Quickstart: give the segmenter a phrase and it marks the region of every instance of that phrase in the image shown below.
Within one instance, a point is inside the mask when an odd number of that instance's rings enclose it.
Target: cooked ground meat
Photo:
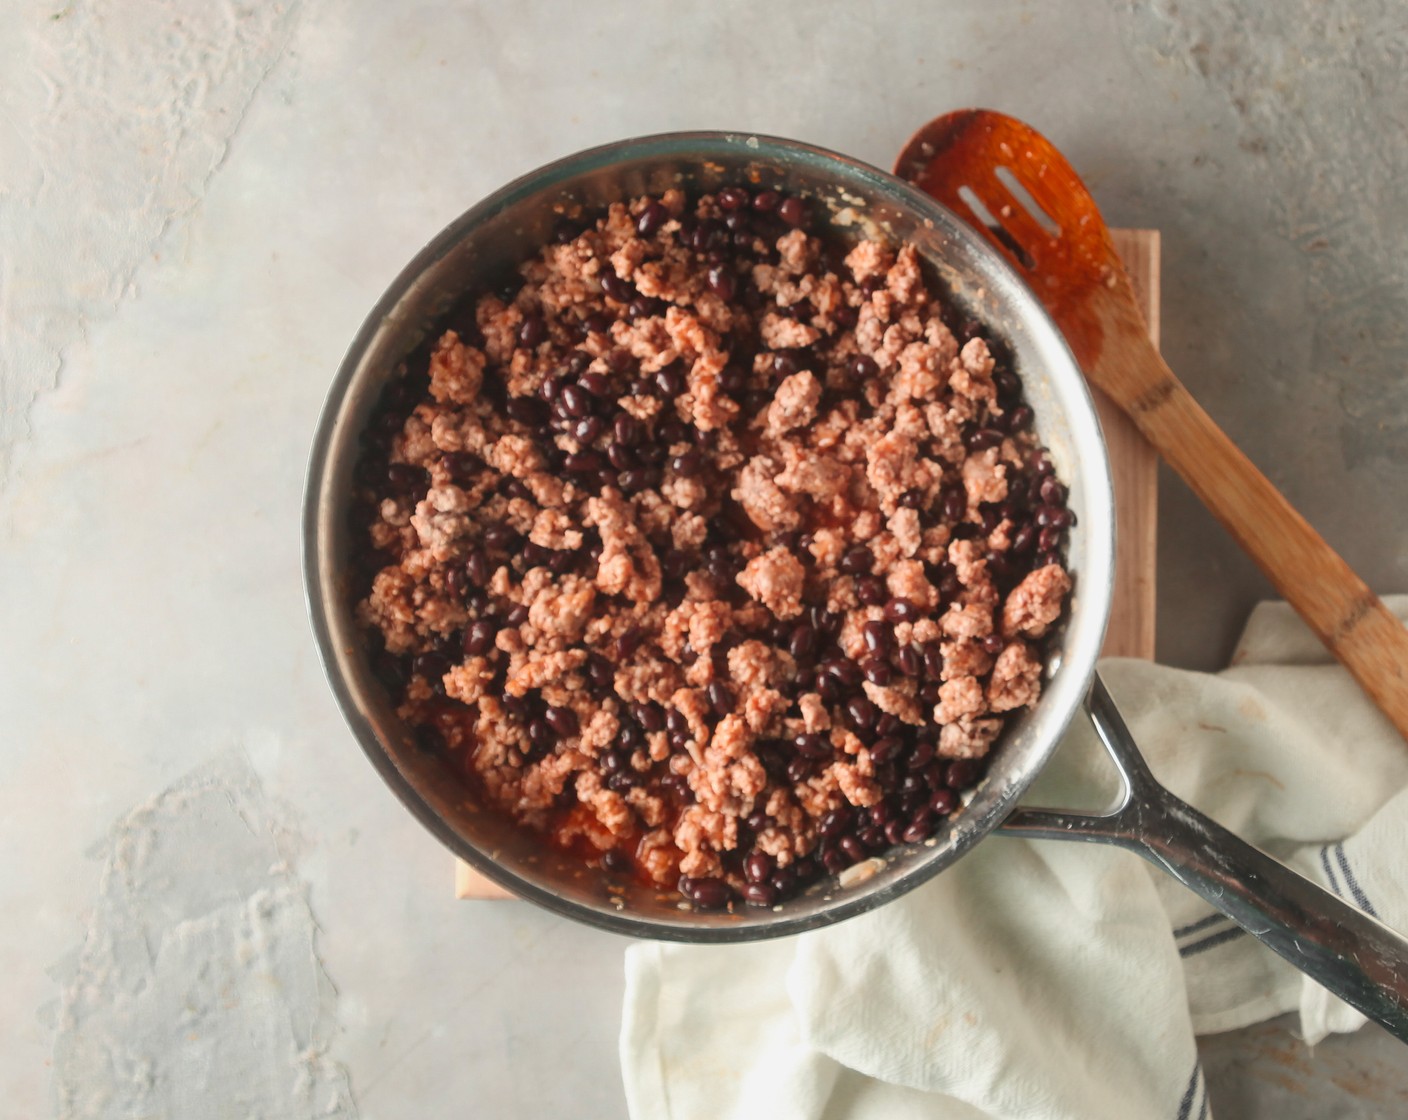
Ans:
[[[353,517],[364,566],[357,607],[379,672],[427,748],[449,753],[492,804],[594,863],[678,890],[697,906],[774,905],[814,879],[897,843],[921,841],[961,806],[954,789],[973,783],[1008,714],[1035,703],[1041,691],[1042,639],[1059,619],[1070,584],[1060,557],[1071,514],[1003,353],[930,286],[914,247],[819,236],[808,229],[805,201],[732,187],[690,202],[679,190],[614,205],[598,220],[572,226],[523,266],[517,291],[474,298],[389,388],[367,435]]]

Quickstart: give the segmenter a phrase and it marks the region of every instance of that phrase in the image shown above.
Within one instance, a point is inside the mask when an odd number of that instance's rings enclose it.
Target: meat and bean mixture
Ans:
[[[524,264],[516,288],[473,298],[387,389],[358,467],[359,618],[373,646],[374,664],[424,748],[450,756],[489,803],[607,872],[655,883],[699,908],[776,905],[809,883],[899,844],[925,841],[957,811],[1009,716],[1038,699],[1044,646],[1071,585],[1061,559],[1072,514],[1001,346],[959,315],[926,276],[914,247],[815,232],[806,200],[733,185],[693,200],[678,190],[614,205],[598,220],[561,221],[553,242]]]

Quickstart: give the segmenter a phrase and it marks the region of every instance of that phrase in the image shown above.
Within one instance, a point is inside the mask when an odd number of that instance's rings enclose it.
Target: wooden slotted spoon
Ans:
[[[1224,526],[1408,740],[1408,631],[1207,415],[1169,369],[1149,339],[1129,281],[1093,198],[1067,161],[1051,143],[1024,122],[991,110],[967,110],[942,115],[922,127],[899,154],[894,171],[972,223],[1022,274],[1064,334],[1086,376],[1118,405]],[[1034,214],[1008,184],[1016,180],[1044,214]]]

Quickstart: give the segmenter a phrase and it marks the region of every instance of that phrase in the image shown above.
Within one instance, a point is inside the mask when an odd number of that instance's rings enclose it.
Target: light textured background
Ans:
[[[945,109],[979,103],[1025,116],[1058,142],[1090,182],[1110,223],[1163,229],[1165,353],[1199,400],[1377,589],[1408,589],[1408,264],[1408,31],[1397,0],[1184,0],[1154,3],[919,2],[338,4],[322,0],[7,3],[0,5],[0,910],[0,1095],[6,1116],[214,1115],[222,1097],[264,1116],[615,1115],[622,1106],[615,1056],[622,943],[519,905],[452,903],[447,858],[382,788],[343,730],[307,636],[298,569],[298,514],[308,441],[330,376],[363,315],[414,250],[472,202],[519,172],[596,142],[670,128],[725,127],[800,137],[887,166],[913,128]],[[1372,1033],[1306,1053],[1279,1027],[1209,1042],[1209,1079],[1224,1116],[1403,1116],[1408,1101],[1400,1050]],[[1222,663],[1250,605],[1267,588],[1177,479],[1165,478],[1161,519],[1160,649],[1163,660],[1200,668]]]

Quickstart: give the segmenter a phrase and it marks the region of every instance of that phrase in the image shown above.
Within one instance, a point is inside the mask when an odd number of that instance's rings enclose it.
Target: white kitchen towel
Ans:
[[[1307,1041],[1362,1025],[1360,1017],[1137,855],[1098,845],[994,836],[928,884],[879,910],[822,931],[777,941],[735,946],[633,945],[628,951],[621,1057],[631,1115],[637,1120],[920,1120],[1144,1120],[1206,1120],[1209,1110],[1193,1037],[1298,1010]],[[1156,777],[1192,805],[1390,926],[1408,932],[1408,886],[1399,873],[1408,848],[1408,746],[1283,603],[1258,606],[1228,670],[1213,676],[1128,660],[1106,661],[1100,670]],[[1113,769],[1087,727],[1074,728],[1025,803],[1097,806],[1114,786]],[[1408,595],[1388,600],[1401,618],[1408,614]]]

